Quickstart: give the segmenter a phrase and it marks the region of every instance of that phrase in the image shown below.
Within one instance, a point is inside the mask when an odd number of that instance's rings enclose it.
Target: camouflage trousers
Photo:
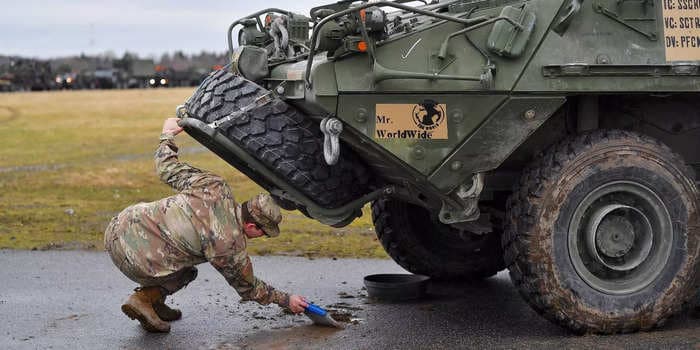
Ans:
[[[107,251],[116,267],[127,277],[138,284],[142,287],[152,287],[157,286],[163,288],[168,294],[172,294],[185,287],[197,277],[198,270],[195,266],[184,268],[169,275],[156,277],[150,276],[138,266],[130,261],[126,252],[123,236],[127,231],[128,227],[127,220],[122,219],[121,215],[112,219],[105,232],[104,241],[105,250]]]

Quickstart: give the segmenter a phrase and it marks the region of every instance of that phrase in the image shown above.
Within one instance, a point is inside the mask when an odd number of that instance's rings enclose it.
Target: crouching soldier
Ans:
[[[132,319],[137,319],[146,330],[152,332],[169,332],[170,326],[168,321],[180,320],[182,313],[165,305],[165,298],[181,289],[197,277],[196,265],[207,261],[215,267],[244,300],[253,300],[264,305],[274,303],[295,313],[303,312],[307,304],[302,297],[277,290],[254,276],[252,264],[246,250],[247,239],[264,236],[273,237],[279,235],[280,209],[269,195],[261,194],[241,204],[235,201],[230,188],[221,177],[198,169],[178,161],[178,149],[172,139],[183,130],[177,124],[177,118],[170,118],[165,121],[158,148],[155,154],[156,169],[161,180],[179,192],[175,195],[150,203],[141,203],[128,207],[110,222],[105,233],[105,247],[113,262],[126,276],[140,285],[121,307],[122,311]]]

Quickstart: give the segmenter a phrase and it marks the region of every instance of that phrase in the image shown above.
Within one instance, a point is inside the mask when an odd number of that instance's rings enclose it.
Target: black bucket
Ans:
[[[364,281],[369,296],[380,300],[391,301],[404,301],[422,299],[425,295],[430,277],[422,275],[408,274],[377,274],[365,276]]]

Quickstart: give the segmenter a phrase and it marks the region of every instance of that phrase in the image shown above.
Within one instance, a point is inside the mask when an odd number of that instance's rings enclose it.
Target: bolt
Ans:
[[[364,108],[359,108],[356,115],[355,120],[360,123],[363,123],[367,121],[368,111]]]
[[[424,158],[425,156],[425,152],[426,152],[424,148],[420,146],[416,146],[413,151],[413,156],[414,158],[419,160]]]
[[[455,161],[451,163],[450,168],[451,170],[456,172],[457,171],[461,170],[463,166],[463,163],[460,161]]]
[[[451,116],[454,123],[459,123],[463,122],[464,118],[464,116],[461,110],[457,109],[458,110],[454,110]]]
[[[523,116],[525,120],[530,121],[534,120],[536,117],[536,111],[533,109],[526,111]]]

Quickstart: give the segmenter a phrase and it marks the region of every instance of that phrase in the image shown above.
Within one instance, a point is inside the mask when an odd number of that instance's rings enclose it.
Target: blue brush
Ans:
[[[324,309],[312,303],[308,303],[308,305],[304,312],[316,325],[340,328],[345,328],[342,324],[333,319],[328,312]]]

